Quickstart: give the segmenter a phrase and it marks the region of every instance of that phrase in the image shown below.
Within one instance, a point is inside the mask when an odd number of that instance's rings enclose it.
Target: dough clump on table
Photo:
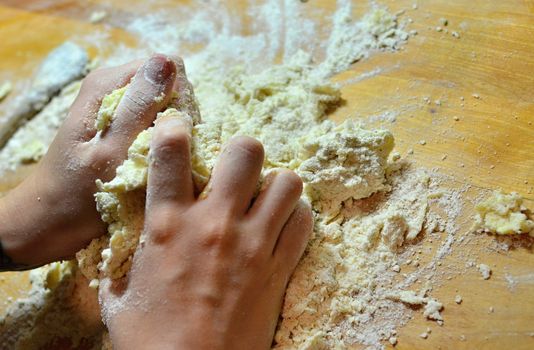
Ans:
[[[500,235],[510,235],[527,233],[534,237],[534,221],[528,217],[526,207],[523,206],[523,199],[519,194],[514,192],[507,194],[501,191],[496,191],[488,199],[476,205],[477,216],[476,219],[477,226],[484,232],[492,233]]]

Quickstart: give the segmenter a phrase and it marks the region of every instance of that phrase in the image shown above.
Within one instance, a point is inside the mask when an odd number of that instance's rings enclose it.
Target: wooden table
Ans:
[[[401,51],[393,54],[376,54],[336,77],[335,81],[344,81],[380,68],[380,72],[343,88],[343,96],[348,102],[332,116],[338,121],[347,116],[369,116],[391,111],[396,115],[396,121],[385,125],[395,134],[398,151],[422,167],[439,169],[442,173],[450,175],[457,184],[471,184],[474,189],[501,188],[507,191],[517,191],[527,199],[527,207],[534,209],[534,3],[530,0],[442,0],[420,1],[415,11],[411,0],[380,1],[393,11],[406,10],[403,18],[413,18],[409,28],[418,32]],[[432,294],[445,304],[445,325],[441,328],[417,314],[409,324],[399,331],[399,349],[534,349],[534,257],[526,239],[520,247],[507,253],[491,252],[495,237],[481,236],[458,248],[443,264],[464,265],[467,255],[492,267],[493,274],[490,280],[484,282],[475,268],[455,277]],[[95,25],[88,22],[90,12],[108,2],[103,0],[79,1],[38,1],[0,0],[0,80],[28,78],[47,53],[73,34],[91,33]],[[27,276],[4,274],[9,283],[0,283],[0,296],[17,294],[26,281]],[[14,186],[29,170],[22,169],[19,173],[0,181],[0,191]],[[111,40],[135,45],[137,40],[119,29],[114,29]],[[113,1],[115,9],[124,13],[136,12],[131,0]],[[333,2],[315,0],[306,4],[332,11],[335,6]],[[512,274],[519,282],[512,291],[506,279],[506,274]],[[356,11],[361,14],[366,8],[365,2],[355,2]],[[426,341],[418,336],[430,326],[432,332]],[[464,301],[459,305],[453,301],[458,293]],[[445,28],[440,22],[440,17],[449,20]],[[241,2],[233,1],[237,9],[243,9]],[[461,37],[455,38],[450,34],[456,30]],[[449,32],[435,30],[437,25]],[[470,235],[468,226],[462,234]],[[468,210],[463,215],[467,217],[473,213]]]

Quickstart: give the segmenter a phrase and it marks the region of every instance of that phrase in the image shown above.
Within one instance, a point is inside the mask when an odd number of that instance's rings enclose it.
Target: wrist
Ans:
[[[0,270],[17,270],[21,267],[27,266],[26,260],[20,253],[25,250],[25,243],[22,236],[17,228],[18,222],[21,218],[20,215],[16,215],[16,210],[14,210],[14,204],[11,202],[10,195],[0,198],[0,254],[1,258],[0,265]]]
[[[49,261],[46,253],[47,248],[45,223],[49,222],[47,216],[41,197],[37,194],[29,181],[24,181],[23,183],[11,191],[4,197],[0,199],[0,237],[4,255],[8,257],[17,266],[24,266],[27,268],[34,266],[41,265]]]

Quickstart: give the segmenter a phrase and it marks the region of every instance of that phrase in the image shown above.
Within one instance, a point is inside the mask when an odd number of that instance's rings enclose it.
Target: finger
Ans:
[[[313,228],[313,217],[311,207],[305,202],[300,200],[295,209],[286,223],[279,237],[273,253],[274,257],[278,261],[278,265],[288,272],[288,278],[290,277],[297,265],[304,252],[311,235]]]
[[[291,170],[281,169],[269,174],[266,178],[263,187],[247,215],[253,221],[260,227],[264,227],[268,233],[264,239],[271,243],[270,247],[273,248],[279,236],[281,231],[294,210],[302,192],[302,181],[298,175]]]
[[[66,133],[78,141],[87,141],[93,138],[96,134],[95,121],[97,113],[105,96],[109,94],[113,91],[127,85],[141,65],[143,61],[137,60],[121,66],[112,68],[98,69],[92,72],[84,79],[79,93],[72,105],[70,109],[69,114],[62,127],[70,130]]]
[[[172,96],[172,88],[175,80],[176,72],[176,68],[173,61],[162,55],[154,55],[139,68],[127,89],[115,112],[115,116],[104,138],[112,140],[113,146],[117,146],[121,149],[127,149],[140,132],[148,128],[153,122],[158,112],[162,110],[169,103]]]
[[[220,156],[216,165],[213,171],[212,178],[207,188],[209,192],[208,198],[216,202],[224,203],[224,209],[236,214],[244,214],[249,207],[253,196],[257,186],[263,163],[264,153],[262,144],[251,137],[235,137],[226,147]]]
[[[184,62],[180,57],[175,56],[171,56],[177,67],[176,79],[173,88],[175,95],[172,102],[172,106],[176,108],[177,110],[182,111],[189,115],[193,120],[194,124],[200,123],[200,113],[194,95],[194,91],[192,85],[187,78]]]
[[[174,115],[164,116],[159,118],[156,123],[151,143],[148,179],[147,210],[150,210],[157,206],[168,202],[181,203],[191,203],[194,199],[194,192],[191,165],[190,143],[192,128],[192,122],[190,117],[182,114],[178,112]]]

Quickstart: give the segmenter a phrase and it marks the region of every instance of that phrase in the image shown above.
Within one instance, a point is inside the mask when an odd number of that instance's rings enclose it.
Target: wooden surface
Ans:
[[[418,10],[412,10],[413,1],[380,1],[393,11],[406,10],[402,18],[413,18],[408,28],[418,30],[418,35],[410,40],[401,52],[376,54],[336,77],[336,81],[343,82],[380,68],[380,72],[342,88],[347,104],[336,112],[333,118],[339,120],[347,116],[379,115],[389,111],[396,114],[396,122],[381,122],[395,134],[398,151],[422,167],[434,168],[453,177],[453,185],[471,184],[475,195],[478,189],[498,188],[518,192],[525,197],[530,208],[534,208],[534,37],[534,0],[490,0],[437,0],[418,2]],[[461,233],[470,238],[443,261],[443,266],[462,268],[469,258],[490,265],[493,271],[492,279],[483,281],[476,269],[469,269],[434,290],[432,295],[444,303],[445,326],[440,327],[416,313],[414,319],[399,332],[397,349],[534,349],[534,257],[527,239],[519,242],[518,247],[507,253],[494,252],[495,238],[488,236],[472,236],[467,222]],[[73,34],[91,33],[95,25],[88,23],[89,13],[106,1],[57,1],[46,6],[38,1],[0,1],[0,80],[28,78],[46,53]],[[134,45],[136,39],[118,29],[113,31],[112,40]],[[326,1],[309,1],[305,6],[318,6],[330,12],[336,4]],[[117,11],[131,15],[130,1],[114,1]],[[0,181],[0,190],[14,185],[22,175]],[[442,17],[448,20],[447,33],[435,31]],[[366,2],[355,2],[355,12],[362,13],[367,7]],[[429,326],[433,331],[427,340],[418,337]],[[0,299],[6,292],[13,285],[3,283],[0,287]],[[506,278],[507,274],[514,276],[518,282],[512,289]],[[459,305],[453,302],[458,293],[464,301]],[[463,215],[467,220],[472,213],[468,206]],[[453,38],[451,31],[458,31],[461,38]],[[233,2],[240,9],[240,2]]]

